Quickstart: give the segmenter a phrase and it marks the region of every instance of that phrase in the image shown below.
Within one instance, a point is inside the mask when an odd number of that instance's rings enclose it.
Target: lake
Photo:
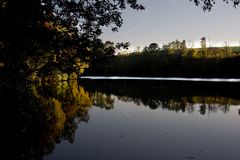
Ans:
[[[133,160],[150,159],[154,160],[165,159],[170,160],[193,159],[214,160],[212,159],[225,160],[238,160],[240,156],[240,93],[239,95],[240,84],[236,83],[220,82],[207,82],[171,81],[166,80],[162,81],[138,80],[99,80],[81,79],[78,81],[71,81],[52,84],[36,84],[9,86],[1,86],[1,120],[0,124],[3,150],[2,155],[6,154],[10,158],[16,159],[73,160],[77,160],[81,159],[88,160]]]

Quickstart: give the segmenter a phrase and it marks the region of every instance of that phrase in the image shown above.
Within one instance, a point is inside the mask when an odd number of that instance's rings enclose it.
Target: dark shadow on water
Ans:
[[[7,155],[8,159],[40,159],[49,154],[53,154],[55,146],[63,141],[74,142],[75,132],[80,122],[87,122],[90,118],[88,112],[93,105],[108,110],[113,109],[115,100],[111,95],[116,96],[118,100],[126,102],[133,102],[137,105],[142,105],[150,107],[152,109],[162,108],[171,111],[186,111],[190,112],[194,104],[200,104],[200,114],[204,114],[208,111],[213,112],[220,110],[227,113],[231,105],[240,105],[240,94],[236,94],[240,87],[240,84],[200,83],[179,83],[135,81],[97,81],[84,80],[80,81],[68,81],[59,83],[42,85],[38,84],[5,84],[0,86],[0,92],[1,102],[0,113],[1,147],[1,155]]]
[[[222,106],[227,108],[231,105],[236,105],[240,104],[240,96],[239,91],[240,87],[240,83],[233,83],[211,82],[195,82],[173,81],[150,81],[128,80],[81,80],[80,84],[84,86],[86,90],[90,92],[94,92],[96,91],[108,94],[112,94],[117,96],[119,100],[126,101],[132,101],[136,104],[142,104],[148,106],[152,109],[155,109],[159,107],[177,111],[180,110],[185,111],[186,107],[191,106],[194,104],[201,104],[202,108],[214,106]],[[203,110],[201,113],[205,113]]]
[[[240,99],[240,94],[238,94],[240,87],[240,83],[215,82],[201,82],[179,81],[151,81],[145,80],[147,81],[141,80],[86,80],[82,79],[79,83],[85,87],[89,91],[96,91],[96,90],[111,94],[126,94],[130,96],[139,97],[143,96],[151,98],[164,96],[167,97],[195,96],[222,96],[232,98]]]
[[[79,122],[87,122],[89,118],[88,111],[92,104],[89,95],[82,87],[78,86],[77,81],[70,81],[61,83],[40,85],[32,84],[28,85],[19,83],[17,84],[9,84],[1,85],[1,99],[0,118],[1,116],[0,125],[2,142],[1,140],[2,149],[1,151],[2,155],[7,155],[8,159],[42,159],[44,155],[52,153],[55,147],[56,143],[61,143],[61,141],[66,140],[70,143],[73,143],[75,135],[75,131]]]

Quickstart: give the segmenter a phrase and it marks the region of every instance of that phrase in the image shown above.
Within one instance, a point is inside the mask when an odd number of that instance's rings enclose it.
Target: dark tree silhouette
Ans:
[[[159,49],[159,45],[156,43],[151,43],[149,46],[149,50],[150,50],[154,51]]]
[[[79,62],[79,58],[86,60],[92,55],[93,51],[98,51],[97,46],[105,46],[99,37],[102,32],[101,27],[103,26],[110,27],[113,31],[117,31],[122,26],[123,22],[121,12],[129,6],[131,8],[137,10],[142,10],[145,8],[135,0],[116,0],[112,1],[106,0],[70,0],[13,0],[1,0],[0,3],[0,53],[1,72],[15,74],[32,73],[33,71],[50,68],[57,68],[65,72],[70,72],[78,70],[76,62]],[[215,0],[189,0],[202,7],[204,11],[210,11],[215,3]],[[239,6],[240,0],[222,0],[227,3],[231,3],[235,7]],[[128,44],[118,43],[117,48],[122,46],[127,48]]]
[[[206,48],[207,46],[206,38],[204,37],[203,36],[200,40],[202,41],[200,41],[201,45],[201,48]]]
[[[148,45],[150,46],[145,46],[143,50],[143,52],[147,52],[146,53],[150,52],[159,51],[160,49],[159,45],[156,43],[152,43],[150,44]]]
[[[216,0],[189,0],[192,1],[198,6],[201,6],[204,11],[210,11],[215,4],[216,2]],[[228,5],[229,2],[232,3],[233,6],[236,7],[239,5],[240,1],[240,0],[223,0],[224,3],[225,1]]]
[[[92,49],[97,46],[102,46],[103,42],[99,38],[102,32],[100,27],[104,26],[112,28],[113,31],[117,31],[122,26],[123,20],[120,13],[128,6],[133,9],[138,10],[144,10],[143,6],[139,4],[137,0],[116,0],[112,1],[106,0],[95,0],[91,1],[87,0],[74,0],[70,1],[64,0],[2,0],[0,3],[0,29],[0,49],[2,54],[0,56],[0,63],[4,65],[8,70],[17,71],[13,73],[27,73],[30,69],[34,70],[42,68],[43,63],[37,67],[29,67],[30,59],[37,60],[39,64],[39,57],[44,55],[45,59],[44,63],[52,67],[54,62],[54,68],[58,68],[64,66],[64,70],[70,71],[76,68],[72,67],[77,58],[84,58],[89,57]],[[49,53],[47,57],[45,53]]]

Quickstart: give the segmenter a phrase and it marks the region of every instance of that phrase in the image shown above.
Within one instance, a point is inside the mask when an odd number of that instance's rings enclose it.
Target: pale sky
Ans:
[[[204,36],[208,39],[208,45],[210,41],[210,46],[221,45],[225,45],[226,41],[230,45],[239,45],[240,41],[240,6],[236,9],[230,4],[226,4],[221,0],[216,0],[216,4],[211,12],[204,12],[200,7],[196,7],[193,3],[188,0],[140,0],[138,1],[146,7],[146,11],[134,11],[131,9],[124,10],[122,15],[124,20],[122,28],[117,32],[112,33],[111,29],[103,29],[104,32],[102,36],[103,41],[110,40],[114,42],[130,42],[132,48],[136,48],[138,46],[143,47],[148,45],[153,42],[157,43],[161,46],[163,43],[167,43],[174,40],[185,40],[193,47],[197,47],[200,38]]]

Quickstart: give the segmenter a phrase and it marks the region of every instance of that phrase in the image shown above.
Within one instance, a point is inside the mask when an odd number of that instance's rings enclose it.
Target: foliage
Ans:
[[[231,48],[227,46],[223,47],[199,48],[187,48],[184,40],[181,42],[177,40],[163,46],[163,50],[156,50],[150,51],[146,49],[141,53],[140,52],[132,53],[128,55],[119,55],[114,57],[110,57],[99,61],[94,61],[84,75],[101,76],[145,76],[176,77],[239,77],[239,61],[240,59],[239,52],[233,52]]]
[[[204,11],[211,11],[212,7],[214,6],[216,2],[215,1],[217,0],[189,0],[194,2],[196,6],[201,6]],[[225,1],[228,5],[229,2],[233,4],[234,7],[237,7],[239,5],[240,1],[238,0],[223,0],[224,3]]]
[[[1,136],[5,138],[0,143],[5,146],[2,150],[2,154],[7,156],[11,159],[43,159],[43,156],[50,154],[54,150],[56,143],[59,143],[64,140],[70,143],[74,143],[75,132],[80,122],[88,122],[89,118],[88,112],[92,105],[100,106],[101,108],[112,109],[114,100],[111,96],[99,93],[89,93],[81,86],[79,86],[77,80],[73,81],[68,81],[53,83],[36,84],[32,83],[27,85],[22,83],[0,83],[0,91],[1,101],[0,116],[1,120],[0,122]]]
[[[144,53],[149,52],[154,52],[160,50],[160,48],[158,44],[156,43],[152,43],[148,46],[144,47],[143,52],[146,52]]]
[[[207,45],[206,38],[204,37],[202,37],[200,42],[201,44],[201,48],[205,49],[206,47],[207,49]]]
[[[65,73],[71,73],[74,71],[80,74],[82,69],[86,68],[86,65],[79,64],[84,61],[87,62],[98,53],[109,54],[114,52],[109,48],[105,51],[97,53],[104,44],[99,38],[102,32],[100,27],[104,26],[111,27],[113,31],[117,31],[122,26],[123,20],[121,16],[121,11],[125,9],[128,5],[131,9],[141,10],[145,9],[142,5],[138,4],[137,0],[122,0],[110,1],[106,0],[98,1],[89,1],[83,0],[73,1],[51,0],[36,0],[32,1],[26,0],[2,0],[0,3],[0,29],[0,49],[1,53],[0,58],[0,62],[4,66],[1,70],[1,74],[10,74],[24,77],[36,71],[38,75],[47,72],[50,74],[54,74],[59,71]],[[124,46],[126,44],[118,44],[118,47]],[[54,73],[50,73],[46,70],[50,70]]]
[[[175,40],[175,41],[170,42],[167,44],[163,45],[162,49],[164,50],[172,53],[177,51],[186,52],[187,49],[186,42],[184,39],[181,43],[179,40]]]
[[[128,7],[137,10],[142,10],[145,8],[135,0],[116,0],[112,1],[106,0],[94,0],[90,1],[86,0],[35,0],[31,1],[27,0],[1,0],[0,3],[0,53],[0,76],[6,79],[14,79],[7,77],[9,75],[17,77],[33,77],[45,75],[70,74],[75,71],[78,74],[82,74],[83,70],[88,67],[89,61],[93,60],[114,54],[114,47],[104,47],[105,44],[98,38],[102,33],[101,27],[105,26],[110,27],[113,31],[117,31],[121,27],[123,23],[121,12]],[[189,0],[194,2],[198,6],[202,6],[203,10],[211,10],[216,0]],[[160,49],[155,43],[145,48],[151,52]],[[179,43],[180,42],[176,41],[169,48],[175,50],[179,50]],[[225,2],[230,2],[236,7],[240,3],[239,0],[222,0]],[[117,43],[115,48],[123,47],[126,48],[130,45],[127,43]],[[180,50],[186,50],[183,44]]]

